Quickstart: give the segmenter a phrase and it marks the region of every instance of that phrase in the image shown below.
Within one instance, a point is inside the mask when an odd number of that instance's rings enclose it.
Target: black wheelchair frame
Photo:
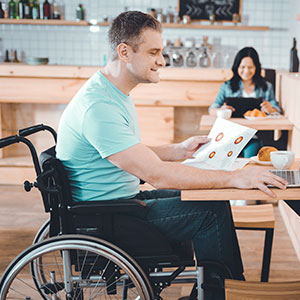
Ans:
[[[161,299],[160,293],[165,288],[174,283],[195,283],[189,299],[203,299],[203,289],[224,288],[220,285],[210,286],[203,282],[203,266],[212,264],[217,266],[225,273],[227,278],[232,278],[226,266],[210,261],[198,262],[196,266],[193,254],[192,241],[172,246],[164,235],[152,225],[140,219],[129,215],[129,213],[144,209],[145,203],[137,199],[84,202],[73,202],[67,173],[62,163],[56,157],[55,146],[41,153],[39,161],[35,147],[26,136],[45,130],[51,132],[56,143],[56,131],[48,126],[40,124],[17,131],[18,134],[0,140],[0,148],[20,142],[26,144],[30,151],[36,174],[36,180],[32,183],[25,181],[24,188],[28,192],[33,188],[38,188],[42,196],[45,212],[50,213],[50,220],[43,225],[35,237],[33,245],[24,251],[12,261],[2,276],[0,282],[0,300],[10,299],[16,295],[22,295],[23,299],[35,299],[36,295],[46,300],[61,299],[99,299],[113,297],[120,297],[124,300],[131,299]],[[191,270],[186,270],[187,267],[195,267]],[[27,290],[29,284],[31,289]]]

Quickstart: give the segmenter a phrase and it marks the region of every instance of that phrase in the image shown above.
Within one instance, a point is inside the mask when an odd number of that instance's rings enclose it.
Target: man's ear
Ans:
[[[117,48],[118,55],[121,60],[125,62],[128,62],[130,49],[129,48],[130,46],[124,43],[120,43]]]

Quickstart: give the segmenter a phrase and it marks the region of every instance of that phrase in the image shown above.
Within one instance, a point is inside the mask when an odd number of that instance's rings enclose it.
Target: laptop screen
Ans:
[[[231,106],[235,108],[235,110],[232,114],[232,117],[235,118],[239,118],[243,117],[243,114],[249,110],[252,110],[256,108],[259,109],[261,108],[260,105],[262,103],[263,99],[262,98],[258,98],[236,97],[226,97],[225,101],[227,105]]]

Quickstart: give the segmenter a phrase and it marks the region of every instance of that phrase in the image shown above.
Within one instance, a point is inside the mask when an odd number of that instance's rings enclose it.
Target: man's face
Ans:
[[[139,44],[135,52],[130,46],[129,57],[127,67],[132,76],[132,79],[136,81],[136,83],[156,83],[160,81],[160,78],[158,72],[158,68],[165,66],[165,61],[162,54],[163,49],[163,45],[162,36],[160,32],[150,29],[146,29],[141,35]]]

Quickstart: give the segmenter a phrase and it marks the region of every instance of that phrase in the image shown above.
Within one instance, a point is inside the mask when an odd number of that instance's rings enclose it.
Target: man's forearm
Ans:
[[[148,182],[160,189],[188,189],[211,188],[224,188],[233,186],[233,177],[236,177],[236,172],[224,171],[208,170],[204,170],[172,162],[165,162],[158,168],[152,169],[153,173],[149,172],[156,176],[148,178]],[[150,181],[155,180],[152,182]]]
[[[147,146],[154,152],[155,152],[158,157],[163,161],[175,161],[182,160],[184,156],[180,147],[180,144],[166,144],[168,145],[156,146]]]

